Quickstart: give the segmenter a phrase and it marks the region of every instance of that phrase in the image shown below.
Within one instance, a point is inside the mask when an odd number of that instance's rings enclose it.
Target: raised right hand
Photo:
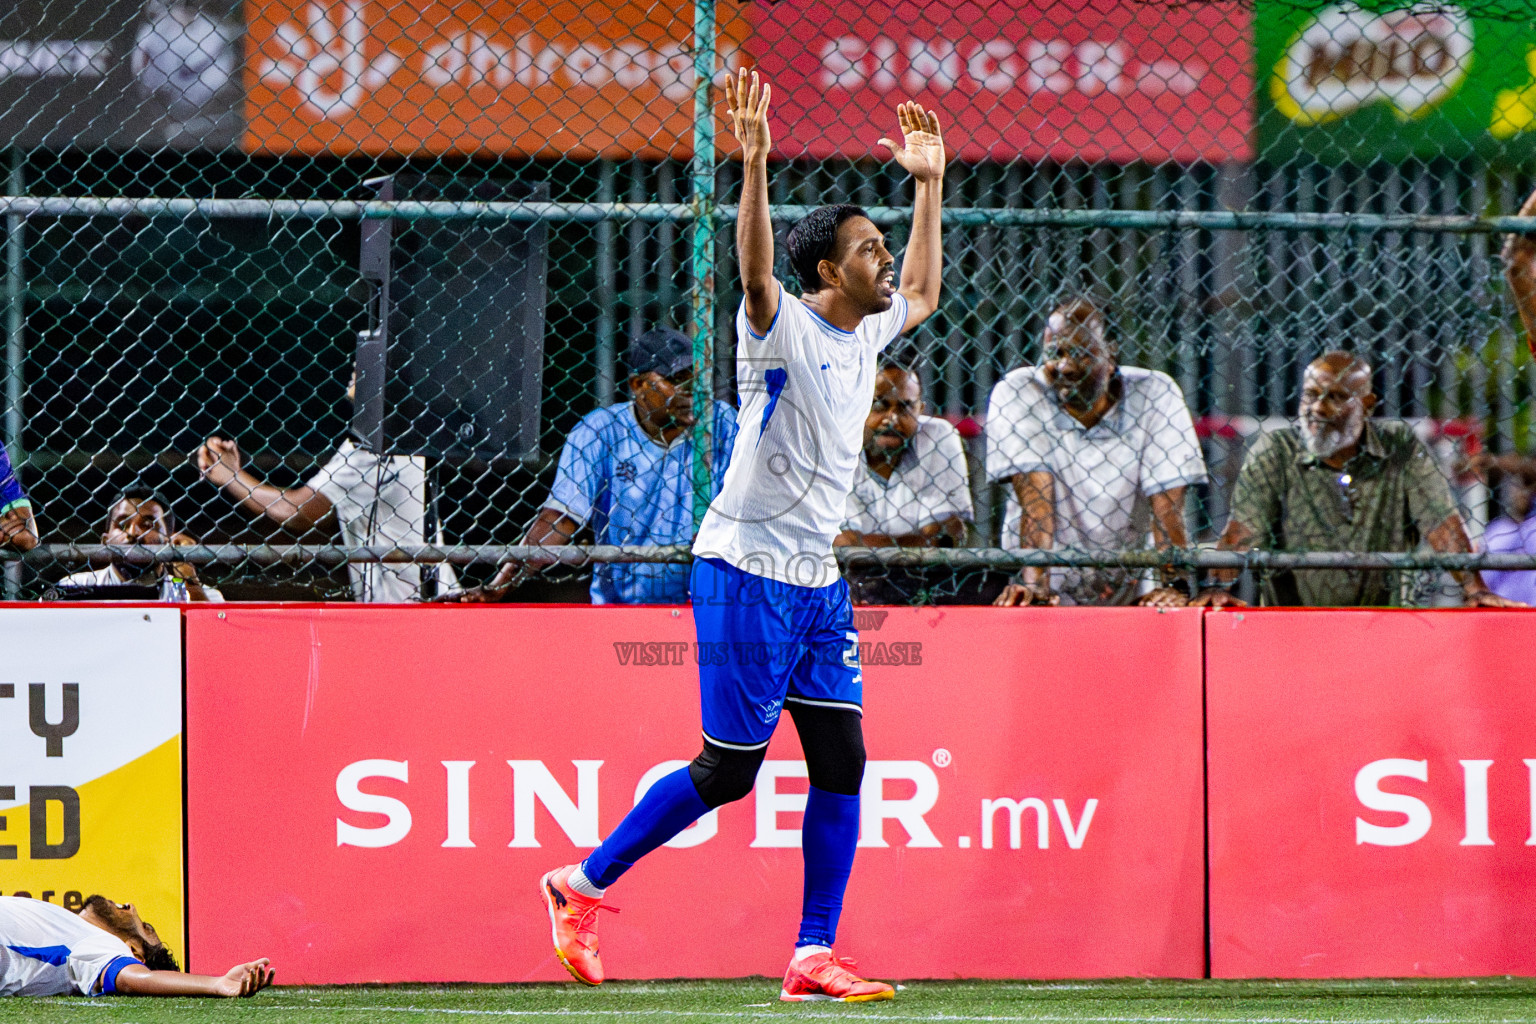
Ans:
[[[196,462],[203,477],[217,486],[223,486],[236,478],[242,467],[242,459],[236,441],[215,436],[210,436],[196,453]]]
[[[757,71],[751,71],[749,81],[747,68],[741,68],[736,76],[725,76],[727,110],[732,120],[733,131],[746,157],[766,156],[771,148],[771,134],[767,117],[771,88],[765,81],[760,83]]]

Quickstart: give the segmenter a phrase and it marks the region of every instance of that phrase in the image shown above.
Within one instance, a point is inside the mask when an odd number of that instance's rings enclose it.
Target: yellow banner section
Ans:
[[[89,895],[100,894],[114,901],[133,904],[185,967],[183,896],[181,742],[179,735],[121,767],[77,787],[48,787],[38,811],[44,826],[41,837],[33,834],[34,804],[23,804],[1,810],[0,858],[0,896],[27,895],[76,909]],[[26,799],[28,790],[17,790],[16,796]]]

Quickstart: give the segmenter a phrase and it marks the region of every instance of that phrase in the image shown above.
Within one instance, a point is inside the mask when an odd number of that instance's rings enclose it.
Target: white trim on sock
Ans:
[[[599,899],[604,896],[606,889],[598,887],[588,879],[583,870],[584,864],[576,867],[567,880],[568,886],[577,893],[588,898]]]
[[[827,946],[810,944],[796,947],[793,962],[797,963],[810,956],[823,953],[830,953],[831,949]]]

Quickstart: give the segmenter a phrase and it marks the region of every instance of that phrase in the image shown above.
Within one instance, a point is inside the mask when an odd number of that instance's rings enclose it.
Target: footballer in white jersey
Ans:
[[[182,974],[152,925],[141,920],[133,904],[118,904],[96,894],[88,898],[78,913],[56,904],[28,897],[0,896],[0,996],[102,995],[123,994],[181,996],[249,996],[271,983],[274,973],[265,959],[237,966],[222,977]]]
[[[832,949],[859,833],[859,794],[866,760],[862,732],[862,677],[848,588],[831,557],[862,448],[879,354],[896,336],[922,322],[938,305],[941,281],[940,213],[945,156],[936,114],[906,102],[896,110],[902,141],[879,140],[914,179],[913,220],[899,279],[883,234],[861,209],[848,205],[820,206],[796,224],[785,239],[801,295],[792,296],[774,276],[774,239],[767,188],[769,86],[744,70],[726,80],[727,106],[743,155],[743,181],[736,231],[744,301],[737,317],[740,412],[729,468],[695,540],[689,592],[698,640],[703,750],[689,765],[659,779],[585,861],[548,872],[540,881],[557,955],[574,977],[594,986],[604,980],[596,923],[606,889],[637,861],[712,809],[748,795],[782,712],[788,710],[798,731],[810,779],[801,831],[805,873],[799,936],[779,995],[783,1001],[875,1001],[894,998],[893,986],[859,977]],[[688,974],[687,936],[682,936],[677,974]]]
[[[864,317],[852,331],[835,326],[799,298],[781,290],[777,312],[768,330],[761,335],[751,327],[744,302],[737,316],[737,379],[740,398],[739,430],[721,492],[711,504],[692,547],[697,556],[718,558],[746,572],[796,586],[821,588],[839,576],[831,545],[840,528],[858,464],[879,355],[907,326],[909,301],[898,292],[886,310]]]

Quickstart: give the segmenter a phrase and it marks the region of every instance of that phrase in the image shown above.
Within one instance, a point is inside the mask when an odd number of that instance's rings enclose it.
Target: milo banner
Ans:
[[[1271,0],[1257,5],[1255,21],[1259,107],[1259,152],[1280,161],[1303,151],[1334,162],[1446,156],[1526,154],[1536,148],[1536,30],[1530,22],[1488,17],[1454,4],[1381,2],[1298,5]]]
[[[181,622],[176,607],[84,608],[10,608],[0,610],[0,870],[0,896],[24,895],[76,909],[93,893],[134,905],[180,959],[187,949],[182,935]]]
[[[243,22],[239,0],[12,0],[0,5],[0,138],[25,146],[80,146],[222,148],[236,143],[243,127],[241,70]]]

